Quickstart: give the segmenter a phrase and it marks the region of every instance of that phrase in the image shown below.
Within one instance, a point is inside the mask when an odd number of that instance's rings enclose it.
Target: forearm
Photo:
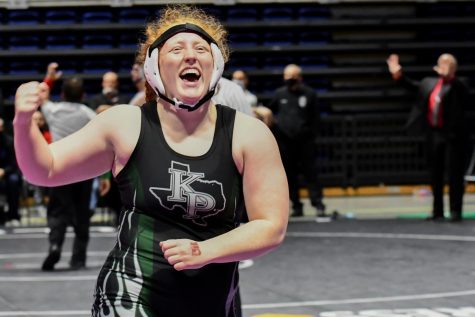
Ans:
[[[223,263],[243,260],[256,257],[264,254],[272,250],[277,247],[283,242],[285,234],[285,227],[281,227],[271,221],[262,219],[250,221],[226,233],[206,241],[200,242],[204,255],[210,258],[210,263]]]
[[[20,118],[16,116],[13,122],[14,132],[14,142],[17,161],[20,169],[25,177],[30,183],[38,185],[47,185],[47,181],[51,169],[53,165],[53,158],[50,150],[37,125],[33,123],[31,118],[27,119]]]

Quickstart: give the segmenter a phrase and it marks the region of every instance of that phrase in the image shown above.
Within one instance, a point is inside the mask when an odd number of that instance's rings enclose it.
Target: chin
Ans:
[[[191,93],[190,91],[188,94],[181,94],[181,98],[180,96],[178,99],[187,104],[195,104],[204,97],[205,93],[201,92],[202,93],[195,92]]]

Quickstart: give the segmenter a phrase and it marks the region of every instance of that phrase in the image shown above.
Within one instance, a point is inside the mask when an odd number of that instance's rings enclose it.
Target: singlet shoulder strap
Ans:
[[[226,137],[230,142],[232,146],[232,144],[234,125],[236,114],[236,110],[227,106],[222,105],[218,104],[219,105],[216,105],[218,112],[219,115],[221,115],[221,124]]]
[[[149,121],[153,121],[157,122],[159,121],[157,117],[157,111],[156,109],[157,105],[156,101],[150,101],[141,106],[143,116]]]

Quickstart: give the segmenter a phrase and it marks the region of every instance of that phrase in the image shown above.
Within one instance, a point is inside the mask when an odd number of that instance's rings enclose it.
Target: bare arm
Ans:
[[[420,82],[417,81],[410,78],[403,73],[402,67],[400,64],[399,59],[399,55],[395,54],[391,54],[386,61],[388,68],[389,72],[390,72],[393,79],[405,87],[410,90],[416,91],[419,88]]]
[[[20,86],[17,91],[15,103],[14,135],[15,149],[19,166],[27,180],[34,184],[46,186],[55,186],[72,183],[100,175],[111,169],[116,158],[115,148],[117,147],[111,132],[115,130],[114,123],[120,121],[120,111],[109,111],[96,117],[80,130],[50,145],[46,143],[37,126],[32,122],[31,117],[33,113],[42,102],[42,91],[48,87],[43,83],[32,82]]]
[[[254,257],[265,254],[278,246],[282,243],[285,235],[288,219],[289,198],[287,181],[276,142],[268,128],[261,122],[253,118],[243,119],[243,115],[238,114],[236,118],[233,147],[233,152],[239,153],[243,158],[235,158],[237,165],[242,167],[243,175],[244,197],[249,218],[249,222],[231,231],[211,239],[197,243],[189,240],[170,240],[160,243],[168,261],[178,270],[194,268],[198,268],[209,263],[220,263],[237,261]]]

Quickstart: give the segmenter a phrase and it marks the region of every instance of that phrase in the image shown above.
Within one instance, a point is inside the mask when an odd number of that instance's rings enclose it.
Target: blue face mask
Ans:
[[[237,79],[235,79],[231,80],[242,88],[245,89],[245,85],[243,80]]]

